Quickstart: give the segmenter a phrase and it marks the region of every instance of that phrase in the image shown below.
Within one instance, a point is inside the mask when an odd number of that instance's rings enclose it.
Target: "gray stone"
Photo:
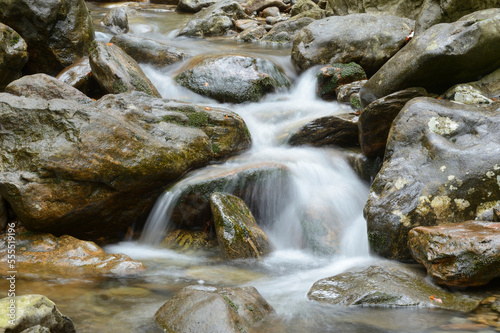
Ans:
[[[217,0],[180,0],[177,5],[177,9],[183,11],[194,13],[198,12],[204,8],[208,7],[218,2]]]
[[[391,15],[413,19],[416,19],[420,11],[422,4],[425,0],[380,0],[376,1],[358,0],[327,0],[326,10],[332,12],[333,15],[347,15],[357,13],[366,13],[384,15]]]
[[[314,21],[314,19],[310,18],[296,18],[277,23],[276,23],[268,33],[263,37],[261,41],[265,43],[276,43],[285,44],[292,43],[294,37],[300,30]]]
[[[129,32],[128,17],[127,8],[121,7],[116,7],[109,10],[104,17],[100,23],[105,26],[108,30],[114,34],[120,34]]]
[[[27,44],[19,34],[9,27],[1,23],[0,24],[0,92],[11,82],[21,77],[21,71],[27,62],[28,58]]]

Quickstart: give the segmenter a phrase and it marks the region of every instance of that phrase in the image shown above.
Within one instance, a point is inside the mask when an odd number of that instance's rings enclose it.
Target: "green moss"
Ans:
[[[127,92],[127,89],[120,80],[115,80],[112,85],[112,88],[115,93],[122,93]]]
[[[188,124],[186,125],[193,127],[202,127],[208,125],[209,123],[207,114],[200,112],[196,112],[198,113],[192,113],[188,115]]]
[[[11,47],[12,46],[15,46],[19,41],[20,40],[20,36],[18,35],[14,35],[10,42]]]
[[[368,232],[368,237],[370,248],[371,249],[378,253],[381,250],[388,246],[388,241],[387,237],[376,232]]]
[[[359,110],[362,108],[359,97],[357,94],[352,94],[350,98],[350,103],[354,109]]]
[[[221,148],[217,143],[213,143],[215,144],[212,144],[212,151],[217,154],[220,152]]]
[[[231,299],[230,300],[228,296],[224,295],[224,299],[230,306],[232,308],[237,312],[238,312],[238,307]]]
[[[256,310],[255,309],[252,305],[247,305],[247,309],[252,312]]]

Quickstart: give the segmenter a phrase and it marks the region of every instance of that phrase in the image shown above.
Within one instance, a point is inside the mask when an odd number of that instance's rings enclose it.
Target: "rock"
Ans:
[[[238,55],[228,55],[224,54],[211,56],[203,55],[193,58],[184,70],[180,74],[175,77],[175,81],[179,84],[199,94],[215,99],[220,102],[239,103],[250,101],[259,101],[267,92],[273,92],[277,89],[290,86],[290,82],[279,67],[267,59]]]
[[[0,24],[0,91],[3,91],[6,86],[11,82],[21,77],[21,71],[27,62],[28,58],[27,44],[19,34],[9,27],[1,23]]]
[[[76,332],[73,323],[70,318],[62,314],[57,308],[54,302],[42,295],[25,295],[12,298],[8,297],[0,299],[0,330],[7,332],[35,332],[72,333]],[[9,308],[14,303],[16,311],[13,319],[10,317]],[[14,323],[10,323],[11,318]],[[38,326],[42,327],[40,329],[36,328]],[[33,328],[33,331],[28,330]]]
[[[499,99],[500,97],[500,67],[499,69],[489,74],[478,81],[470,82],[468,84],[479,90],[486,96],[490,98],[494,98]]]
[[[422,4],[425,0],[381,0],[377,1],[355,0],[327,0],[326,10],[331,11],[333,15],[348,15],[358,13],[366,13],[384,15],[390,15],[409,18],[412,19],[416,19],[420,11]]]
[[[456,21],[462,17],[471,13],[490,8],[496,8],[500,6],[498,0],[424,0],[416,18],[416,26],[415,30],[418,35],[430,27],[439,23],[450,23]]]
[[[12,82],[5,88],[5,92],[19,96],[35,98],[41,98],[46,100],[57,99],[63,99],[72,100],[79,103],[86,104],[90,104],[94,102],[79,90],[67,84],[66,84],[55,78],[46,74],[33,74],[35,75],[24,76],[17,80]]]
[[[346,159],[348,163],[359,177],[370,184],[371,184],[378,173],[382,167],[383,159],[379,157],[371,158],[365,156],[359,148],[352,148],[344,152]]]
[[[270,17],[277,17],[280,15],[280,11],[278,7],[274,6],[272,7],[268,7],[263,10],[261,15],[265,18]]]
[[[87,54],[91,43],[94,38],[94,29],[91,17],[84,0],[47,1],[35,2],[28,0],[13,1],[9,0],[0,0],[0,21],[9,26],[21,35],[28,45],[29,59],[25,69],[27,74],[44,73],[55,76],[66,67],[70,65],[76,60]]]
[[[292,17],[299,19],[300,18],[301,18],[308,17],[306,18],[311,18],[315,20],[319,20],[325,18],[326,16],[326,12],[318,7],[319,8],[314,8],[300,13]]]
[[[187,230],[179,229],[168,233],[165,239],[162,241],[161,246],[174,250],[185,252],[187,251],[200,250],[210,250],[216,248],[218,245],[216,237],[208,232],[200,231],[193,231]]]
[[[101,24],[105,26],[108,30],[114,34],[118,34],[127,33],[129,30],[127,8],[121,7],[114,7],[107,12],[101,22]]]
[[[130,56],[139,63],[147,63],[159,67],[161,67],[185,60],[191,56],[186,54],[180,50],[161,41],[148,38],[140,37],[127,34],[121,34],[113,37],[110,42],[120,47]]]
[[[191,20],[179,31],[178,36],[194,37],[217,36],[223,35],[234,27],[233,21],[240,19],[247,19],[249,18],[240,4],[232,0],[222,0],[214,4],[195,14]]]
[[[387,62],[377,73],[372,76],[360,91],[361,102],[364,107],[374,100],[409,87],[423,87],[432,92],[442,92],[454,84],[466,82],[487,74],[500,67],[500,59],[498,55],[500,51],[500,9],[493,9],[479,12],[466,16],[454,23],[435,25],[411,40],[408,45]]]
[[[211,6],[217,3],[219,1],[215,0],[180,0],[177,5],[177,10],[189,12],[194,13],[198,12],[204,8]]]
[[[178,228],[199,229],[204,229],[213,218],[210,206],[210,195],[215,192],[226,192],[242,198],[254,213],[258,221],[262,221],[264,217],[277,214],[284,206],[288,192],[287,186],[289,182],[287,166],[275,163],[257,163],[228,169],[214,168],[206,171],[184,187],[179,195],[172,214],[171,220]]]
[[[243,31],[251,28],[255,28],[259,26],[258,22],[256,20],[252,19],[242,19],[234,21],[235,25],[235,26],[238,30]]]
[[[291,11],[291,15],[292,17],[305,12],[313,9],[320,10],[320,9],[316,3],[311,0],[297,0],[297,2],[292,6]]]
[[[16,267],[18,274],[37,275],[41,277],[53,276],[66,277],[90,277],[110,275],[131,275],[139,273],[147,268],[140,262],[134,261],[124,254],[108,254],[93,242],[80,240],[67,235],[56,237],[51,234],[34,234],[30,232],[16,234]],[[1,238],[0,248],[1,266],[7,270],[7,257],[8,253],[7,242],[7,234]]]
[[[497,181],[500,163],[497,152],[500,148],[498,104],[493,105],[489,108],[464,105],[447,101],[418,97],[407,103],[396,118],[390,131],[383,166],[372,185],[365,209],[370,246],[372,251],[383,257],[400,260],[412,260],[411,256],[407,247],[408,231],[415,227],[455,223],[473,219],[489,209],[499,204],[500,190]]]
[[[261,39],[267,32],[265,28],[261,26],[257,26],[257,27],[248,29],[243,31],[236,36],[234,38],[241,42],[255,42]]]
[[[405,45],[405,38],[413,28],[413,20],[391,16],[381,16],[366,14],[352,14],[354,15],[329,17],[313,22],[301,30],[294,38],[291,54],[293,63],[301,70],[305,70],[317,64],[342,63],[354,62],[360,65],[369,76],[376,72],[382,65]]]
[[[271,252],[271,248],[267,236],[257,224],[252,214],[242,199],[227,193],[213,193],[210,197],[210,202],[212,213],[214,217],[214,222],[217,239],[222,251],[223,256],[228,259],[258,258],[260,260],[262,256],[266,255]]]
[[[328,116],[316,119],[305,125],[295,132],[291,134],[287,141],[288,144],[294,146],[307,144],[314,146],[324,146],[333,145],[343,147],[358,146],[358,116],[350,114],[340,114],[338,115]]]
[[[312,204],[305,208],[302,214],[300,221],[303,238],[304,246],[312,251],[315,255],[324,256],[331,256],[336,254],[340,254],[340,247],[343,229],[342,222],[334,218],[335,214],[328,206],[320,204]]]
[[[355,63],[352,62],[347,64],[339,63],[334,63],[328,66],[323,67],[319,70],[317,75],[318,81],[318,94],[322,99],[327,100],[335,99],[337,94],[337,90],[340,86],[361,80],[366,80],[366,74],[362,67]]]
[[[58,80],[75,88],[82,92],[86,95],[92,98],[97,99],[101,98],[102,96],[106,94],[92,75],[90,64],[89,57],[82,57],[73,64],[69,66],[59,73],[56,77]]]
[[[159,93],[151,82],[146,76],[135,60],[128,55],[119,47],[111,43],[97,42],[93,42],[90,52],[90,65],[92,69],[92,75],[99,83],[102,88],[109,93],[116,94],[134,91],[140,91],[156,97],[161,97]]]
[[[277,23],[273,27],[263,38],[261,41],[265,43],[284,43],[282,44],[292,43],[294,37],[300,30],[314,21],[315,20],[311,18],[306,17],[302,18],[296,18]]]
[[[478,306],[480,299],[446,291],[431,283],[425,279],[425,273],[417,269],[400,265],[386,265],[384,266],[371,266],[361,269],[353,270],[331,277],[319,280],[312,287],[307,295],[310,300],[338,305],[351,306],[398,307],[416,306],[421,307],[437,307],[455,311],[470,312]]]
[[[388,136],[393,121],[407,102],[414,98],[421,96],[426,96],[427,92],[422,88],[409,88],[392,94],[377,100],[368,105],[360,114],[358,123],[359,129],[359,141],[362,150],[365,155],[370,157],[383,156],[384,154]]]
[[[288,7],[280,0],[248,0],[246,3],[245,12],[249,15],[253,14],[252,13],[261,11],[269,7],[278,7],[281,11],[286,9]]]
[[[441,99],[445,99],[454,101],[460,103],[469,105],[484,104],[492,104],[494,101],[486,96],[478,89],[468,84],[460,84],[452,87],[440,96]]]
[[[349,104],[351,100],[351,96],[358,93],[363,85],[368,81],[366,80],[360,80],[339,86],[336,90],[337,92],[337,101],[340,103],[347,103]]]
[[[142,93],[135,92],[131,94],[108,95],[93,106],[84,105],[68,100],[43,100],[19,97],[8,94],[0,94],[0,121],[3,125],[4,135],[0,136],[0,171],[0,195],[7,200],[22,224],[29,230],[71,235],[83,238],[117,235],[124,232],[131,223],[145,218],[158,196],[169,183],[177,179],[188,170],[205,165],[212,159],[225,157],[247,148],[250,142],[243,119],[226,109],[214,108],[208,113],[203,106],[154,98]]]
[[[199,286],[189,286],[184,288],[163,305],[155,314],[155,320],[161,327],[170,332],[194,332],[217,333],[224,332],[231,333],[252,332],[253,327],[268,316],[274,314],[274,310],[254,287],[222,288]]]
[[[442,225],[431,227],[418,227],[411,230],[408,236],[408,246],[414,259],[425,266],[429,275],[438,283],[449,286],[463,287],[478,286],[486,284],[495,278],[500,277],[500,223],[496,223],[477,221],[468,221],[463,223]]]

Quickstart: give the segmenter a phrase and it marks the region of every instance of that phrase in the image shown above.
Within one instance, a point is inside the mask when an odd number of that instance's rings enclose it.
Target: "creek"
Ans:
[[[139,14],[129,19],[130,33],[166,41],[177,48],[192,54],[200,54],[208,52],[243,53],[266,58],[279,65],[294,83],[290,89],[268,95],[260,102],[237,105],[221,104],[193,93],[174,84],[172,77],[184,64],[177,64],[160,69],[142,64],[143,70],[164,97],[203,104],[207,106],[222,106],[234,111],[244,119],[252,136],[251,149],[220,164],[215,164],[190,173],[159,199],[149,218],[140,240],[126,241],[105,247],[106,251],[113,253],[123,253],[146,264],[148,271],[136,277],[99,280],[25,279],[19,282],[19,289],[24,293],[41,293],[53,300],[61,311],[73,320],[78,332],[164,332],[154,322],[154,313],[170,297],[183,287],[194,284],[222,286],[254,285],[267,301],[276,309],[277,317],[264,322],[259,330],[265,332],[442,332],[441,325],[465,320],[462,314],[433,308],[379,308],[334,306],[308,301],[306,294],[315,281],[341,273],[351,268],[376,264],[384,260],[369,255],[366,227],[362,212],[368,193],[368,185],[358,178],[346,161],[342,152],[333,148],[292,147],[282,144],[288,133],[315,118],[353,111],[350,107],[333,102],[324,102],[316,97],[314,72],[309,71],[298,75],[291,64],[290,48],[238,43],[230,38],[194,39],[175,39],[175,33],[191,16],[176,12],[174,6],[141,3]],[[269,182],[265,197],[256,198],[261,206],[281,196],[280,202],[287,202],[278,209],[271,204],[258,215],[275,251],[261,260],[240,260],[226,261],[210,253],[180,253],[157,247],[163,232],[167,229],[172,202],[184,187],[201,178],[260,163],[275,163],[286,166],[290,174],[289,189],[285,194],[277,183]],[[326,257],[314,255],[303,243],[300,222],[301,214],[309,207],[326,210],[341,231],[338,241],[339,255]],[[99,5],[89,2],[97,32],[97,39],[107,41],[112,37],[99,23],[104,14],[112,5]]]

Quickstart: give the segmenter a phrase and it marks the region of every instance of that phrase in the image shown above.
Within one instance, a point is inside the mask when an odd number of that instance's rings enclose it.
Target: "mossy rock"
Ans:
[[[317,75],[318,83],[317,82],[318,88],[317,89],[319,97],[326,100],[336,99],[337,93],[339,86],[357,81],[364,80],[367,78],[365,72],[361,66],[353,62],[347,64],[335,63],[329,66],[326,66],[320,69]]]

